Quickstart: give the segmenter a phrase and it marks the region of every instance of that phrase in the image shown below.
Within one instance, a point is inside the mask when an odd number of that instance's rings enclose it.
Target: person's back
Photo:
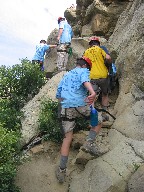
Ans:
[[[63,31],[60,38],[60,43],[71,43],[71,41],[73,34],[71,26],[69,25],[67,21],[61,21],[59,25],[59,28],[63,28]]]
[[[87,95],[87,90],[83,85],[83,84],[85,81],[89,82],[89,70],[86,68],[79,68],[77,67],[72,70],[66,73],[61,82],[59,88],[60,86],[61,92],[61,96],[63,99],[63,101],[61,103],[63,108],[75,107],[80,106],[85,106],[85,102],[84,99]],[[59,95],[59,91],[57,94],[57,98]]]
[[[44,56],[47,50],[50,50],[48,49],[56,47],[56,45],[50,45],[46,44],[46,40],[40,40],[40,43],[36,46],[36,50],[34,55],[32,59],[32,63],[35,64],[36,63],[40,64],[40,68],[43,72],[44,70]]]
[[[59,17],[58,20],[59,27],[57,41],[58,39],[58,44],[59,44],[57,48],[57,65],[58,71],[66,70],[67,63],[68,61],[69,51],[71,43],[71,40],[73,36],[73,32],[71,27],[63,17]]]
[[[41,43],[36,46],[36,51],[32,60],[35,60],[44,61],[44,56],[46,51],[49,49],[49,45],[48,45],[44,43]]]
[[[106,60],[109,65],[111,63],[111,59],[110,55],[105,52],[101,47],[100,49],[100,42],[99,38],[95,37],[92,37],[89,42],[90,48],[85,51],[84,56],[88,57],[91,61],[92,63],[92,67],[90,73],[90,75],[91,83],[95,92],[99,91],[99,89],[98,89],[99,87],[102,93],[102,100],[101,104],[103,109],[106,111],[109,105],[109,101],[108,97],[109,89],[108,70],[105,64],[105,62]],[[104,112],[102,113],[103,121],[107,121],[109,118]]]
[[[104,63],[104,59],[106,56],[106,55],[105,51],[98,46],[93,46],[89,48],[85,51],[84,56],[88,57],[91,61],[92,63],[92,67],[90,73],[90,79],[96,79],[103,78],[107,78],[108,72],[107,68]]]

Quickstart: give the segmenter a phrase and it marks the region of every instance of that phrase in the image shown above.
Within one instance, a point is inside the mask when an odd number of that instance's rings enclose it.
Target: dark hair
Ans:
[[[77,65],[80,65],[82,68],[83,64],[84,66],[85,64],[90,71],[90,67],[86,60],[85,60],[82,58],[77,58]]]
[[[46,40],[40,40],[40,43],[46,43]]]
[[[58,24],[62,21],[66,20],[64,19],[66,18],[61,18],[58,20]]]
[[[90,46],[97,45],[101,46],[100,45],[100,42],[96,40],[91,40],[89,43]]]

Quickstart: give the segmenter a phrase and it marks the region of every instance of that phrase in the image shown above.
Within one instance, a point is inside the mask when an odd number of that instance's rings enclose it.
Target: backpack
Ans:
[[[109,76],[108,74],[109,82],[109,90],[111,93],[112,89],[113,91],[116,85],[117,78],[116,77],[117,69],[116,71],[116,66],[113,62],[111,65],[110,63],[109,72]]]
[[[116,85],[116,75],[117,71],[116,66],[113,62],[111,63],[108,62],[107,59],[104,59],[105,66],[106,66],[108,70],[108,74],[109,86],[109,91],[110,93],[113,89],[114,91],[114,89]],[[110,55],[109,52],[105,46],[100,46],[100,48],[104,50],[106,53],[106,54]]]

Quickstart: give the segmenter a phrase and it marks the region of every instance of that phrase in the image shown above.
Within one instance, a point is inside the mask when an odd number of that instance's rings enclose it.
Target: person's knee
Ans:
[[[68,143],[71,143],[73,138],[73,133],[71,132],[69,132],[65,134],[65,136],[64,141]]]

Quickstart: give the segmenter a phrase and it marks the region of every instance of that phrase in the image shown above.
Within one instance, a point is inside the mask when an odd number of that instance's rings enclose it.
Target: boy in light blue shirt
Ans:
[[[45,40],[41,40],[40,42],[36,47],[36,51],[32,59],[32,62],[33,64],[36,63],[40,64],[40,68],[43,72],[44,70],[44,64],[43,66],[44,60],[44,56],[47,50],[50,50],[48,49],[56,47],[56,45],[47,45]]]
[[[58,19],[59,28],[57,40],[58,40],[59,44],[57,48],[57,54],[58,56],[57,61],[57,65],[58,71],[66,70],[66,66],[68,61],[68,50],[70,47],[71,41],[73,36],[73,32],[71,27],[65,19],[66,18],[60,17]]]
[[[60,44],[70,44],[73,36],[73,32],[71,27],[68,23],[68,22],[64,20],[61,20],[60,24],[59,22],[59,30],[58,39]]]
[[[77,64],[76,68],[73,69],[65,74],[63,78],[60,82],[57,89],[56,97],[61,103],[61,114],[62,126],[64,134],[65,137],[64,137],[61,149],[61,153],[60,162],[59,166],[56,171],[56,176],[59,182],[62,183],[65,181],[66,167],[68,159],[70,145],[72,141],[73,134],[73,130],[75,126],[75,118],[84,116],[86,117],[90,116],[90,107],[94,102],[96,95],[95,91],[94,91],[90,82],[89,75],[89,71],[91,67],[91,62],[88,58],[84,57],[77,59]],[[99,118],[99,123],[95,126],[90,129],[88,137],[86,141],[86,142],[81,149],[86,152],[88,152],[98,156],[101,155],[97,148],[96,148],[94,143],[96,135],[99,131],[101,128],[101,123]],[[88,94],[89,91],[89,96]]]

